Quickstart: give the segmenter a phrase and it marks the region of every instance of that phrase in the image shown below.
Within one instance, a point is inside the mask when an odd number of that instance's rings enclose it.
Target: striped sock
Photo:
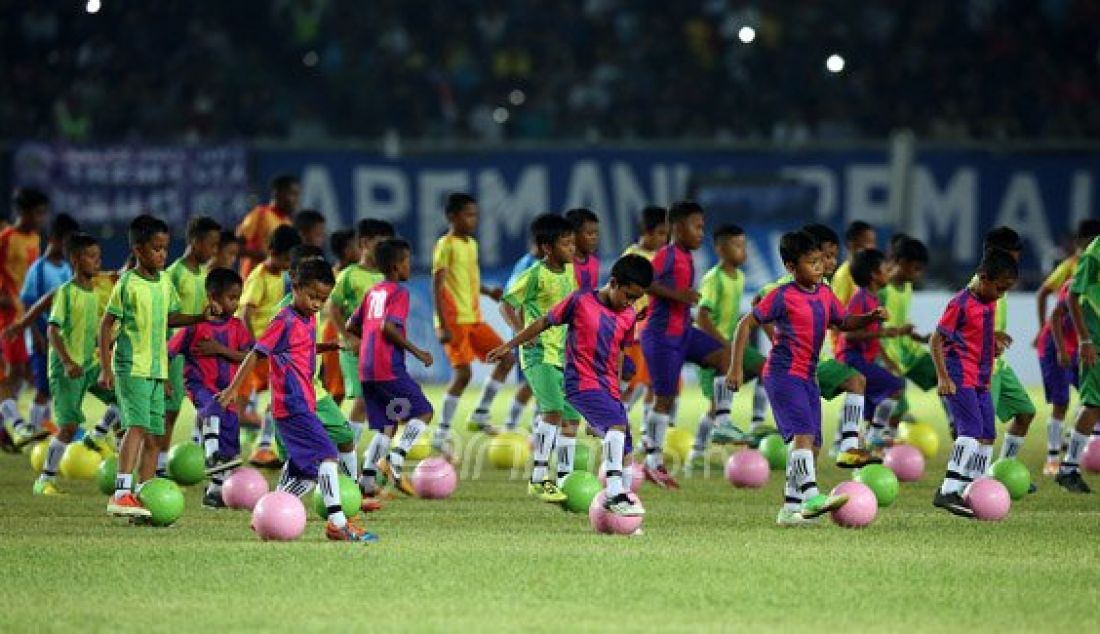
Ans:
[[[329,459],[322,462],[318,469],[318,486],[327,511],[329,521],[338,528],[343,528],[348,522],[342,509],[340,491],[340,486],[337,474],[337,464]]]
[[[566,436],[561,433],[558,433],[555,444],[557,451],[557,482],[560,487],[564,480],[573,470],[576,445],[576,438]]]
[[[955,439],[952,452],[948,462],[946,474],[939,491],[945,495],[961,492],[972,480],[970,473],[970,466],[974,455],[978,453],[978,441],[971,437],[961,436]]]
[[[819,494],[816,478],[814,459],[812,451],[808,449],[791,449],[789,455],[796,486],[802,501],[812,498]]]
[[[865,403],[865,395],[859,394],[847,393],[842,406],[840,424],[840,439],[839,450],[842,452],[857,449],[859,445],[859,425],[863,418]]]

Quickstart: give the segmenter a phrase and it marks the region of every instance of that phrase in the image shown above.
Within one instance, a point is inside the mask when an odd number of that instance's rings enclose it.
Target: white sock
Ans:
[[[732,391],[726,384],[724,375],[721,377],[716,377],[713,381],[713,404],[715,413],[714,418],[714,424],[721,426],[730,423],[730,413],[733,395]]]
[[[976,479],[986,474],[988,468],[992,461],[993,448],[993,444],[985,444],[979,443],[977,455],[980,457],[975,464],[975,471],[972,475],[972,479]]]
[[[200,421],[202,429],[202,443],[204,447],[206,459],[216,454],[219,448],[220,420],[220,416],[210,416]]]
[[[1052,416],[1048,422],[1047,430],[1048,452],[1048,460],[1056,460],[1061,452],[1063,428],[1064,420],[1056,418]]]
[[[55,478],[58,472],[59,465],[67,445],[56,436],[51,438],[48,446],[46,458],[40,479],[45,480],[49,480]]]
[[[460,396],[455,396],[448,393],[444,397],[440,425],[437,435],[443,438],[448,437],[457,409],[460,400]]]
[[[625,404],[625,408],[628,414],[638,402],[645,398],[648,389],[643,384],[639,384],[630,393],[627,401]]]
[[[569,437],[559,432],[556,439],[555,446],[557,450],[557,482],[560,487],[565,479],[573,470],[576,444],[576,437]]]
[[[535,439],[533,457],[533,468],[531,478],[531,483],[540,483],[548,479],[549,456],[555,442],[559,430],[557,426],[541,420],[535,431]]]
[[[840,426],[841,437],[839,448],[841,452],[857,449],[859,445],[859,425],[863,418],[865,403],[865,398],[863,394],[846,393],[841,411]]]
[[[794,462],[788,458],[786,469],[784,491],[784,500],[783,509],[790,511],[799,511],[803,499],[798,487],[794,469]]]
[[[275,425],[273,416],[270,410],[264,416],[261,426],[261,430],[259,442],[259,448],[264,449],[270,449],[273,442],[275,431]]]
[[[752,429],[754,430],[765,421],[766,410],[768,405],[766,393],[760,380],[756,380],[753,393],[752,412]]]
[[[358,476],[358,456],[353,448],[350,452],[339,452],[338,457],[339,467],[342,474],[354,479]]]
[[[625,434],[621,431],[613,429],[605,433],[604,446],[604,459],[603,466],[605,474],[607,490],[606,497],[610,500],[625,492],[623,485],[623,459],[625,440]]]
[[[318,468],[318,485],[328,514],[328,518],[336,527],[341,528],[348,523],[342,509],[337,466],[333,461],[323,461]]]
[[[960,493],[971,480],[968,467],[978,451],[978,441],[971,437],[961,436],[956,438],[948,464],[946,474],[939,491],[945,495],[953,493]]]
[[[625,492],[630,492],[632,488],[633,474],[633,460],[631,457],[624,454],[624,461],[622,473],[622,485]]]
[[[127,493],[132,492],[133,482],[133,476],[129,473],[121,473],[121,472],[116,475],[116,482],[115,486],[116,490],[114,496],[116,499]]]
[[[354,443],[358,444],[365,426],[365,421],[353,421],[349,420],[349,424],[353,432]]]
[[[0,421],[11,425],[17,428],[21,427],[25,424],[19,412],[17,402],[11,398],[7,398],[0,405]]]
[[[662,453],[665,437],[669,425],[670,415],[652,411],[647,419],[647,432],[646,436],[650,444],[646,449],[646,463],[648,467],[655,469],[663,465],[663,458]]]
[[[1077,472],[1079,468],[1080,457],[1089,440],[1089,436],[1082,434],[1075,429],[1073,429],[1067,449],[1060,466],[1059,473],[1066,474]]]
[[[882,400],[876,407],[869,427],[868,438],[868,444],[880,445],[885,441],[889,424],[889,420],[897,404],[896,400],[887,398]]]
[[[414,418],[407,422],[395,448],[389,453],[389,461],[398,477],[400,477],[406,455],[425,430],[427,426],[422,420]]]
[[[489,378],[485,383],[477,405],[474,412],[471,416],[471,420],[477,423],[482,424],[488,421],[493,400],[502,386],[502,383],[491,378]]]
[[[819,494],[816,478],[814,459],[812,450],[807,449],[790,449],[789,454],[789,461],[794,478],[794,483],[800,496],[800,501],[805,501]]]
[[[94,440],[101,441],[106,437],[112,427],[117,424],[120,418],[120,412],[117,405],[111,404],[106,409],[102,419],[95,425],[92,435]]]
[[[50,415],[50,404],[44,404],[32,403],[30,411],[30,420],[31,426],[35,429],[40,429],[45,421],[49,419]]]
[[[376,488],[377,463],[386,455],[390,447],[391,439],[386,435],[381,432],[376,433],[364,454],[362,473],[359,482],[361,489],[366,493],[370,494],[374,492]]]
[[[277,484],[276,490],[289,493],[299,498],[307,494],[314,487],[314,481],[296,477],[289,474],[289,460],[283,467],[280,473],[280,478]]]
[[[506,424],[506,429],[510,431],[517,429],[521,418],[527,406],[517,399],[513,399]]]
[[[1015,458],[1018,454],[1024,443],[1025,437],[1012,434],[1006,432],[1001,449],[1000,458]]]
[[[157,454],[156,468],[156,472],[159,477],[166,473],[167,466],[168,460],[168,456],[167,452],[162,451]]]
[[[699,421],[691,454],[689,460],[693,460],[697,457],[702,456],[708,446],[711,432],[716,419],[704,412]]]

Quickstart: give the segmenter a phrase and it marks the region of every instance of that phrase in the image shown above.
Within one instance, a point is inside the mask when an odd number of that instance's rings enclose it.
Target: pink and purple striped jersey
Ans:
[[[969,288],[965,288],[957,293],[949,302],[937,326],[937,330],[942,337],[946,370],[958,388],[989,388],[995,354],[995,322],[996,302],[983,303]]]
[[[554,326],[567,325],[566,352],[564,374],[564,386],[567,393],[590,390],[601,390],[616,399],[620,398],[619,371],[623,348],[633,342],[633,329],[636,319],[636,312],[631,305],[617,313],[601,302],[597,291],[575,291],[547,313],[547,321]]]
[[[238,317],[231,317],[225,320],[205,322],[183,328],[177,331],[169,341],[168,348],[169,355],[184,355],[184,380],[189,394],[194,395],[196,388],[204,388],[211,393],[216,394],[228,387],[237,369],[238,365],[220,356],[200,356],[195,350],[195,345],[202,340],[214,340],[233,351],[246,352],[253,346],[253,338],[244,323]]]
[[[762,324],[774,323],[774,340],[763,371],[765,376],[784,375],[812,381],[815,375],[820,351],[829,327],[840,325],[847,315],[829,286],[819,283],[813,291],[804,290],[794,281],[777,286],[755,305],[753,312],[755,319]]]
[[[874,363],[881,352],[881,344],[878,338],[867,339],[856,341],[850,340],[841,334],[838,338],[837,347],[837,358],[849,364],[861,359],[867,363]],[[865,288],[859,288],[850,300],[846,308],[848,314],[861,314],[868,313],[879,307],[880,303],[876,294],[872,293]],[[881,324],[876,321],[864,329],[871,333],[878,333],[881,329]]]
[[[670,244],[658,250],[652,261],[654,275],[653,282],[674,290],[686,290],[693,287],[694,279],[694,261],[689,251],[675,244]],[[692,325],[691,308],[689,304],[661,298],[650,294],[649,307],[650,313],[646,322],[645,331],[648,336],[661,335],[668,337],[682,337]]]
[[[407,376],[404,360],[404,351],[386,339],[383,332],[385,323],[391,323],[404,335],[406,331],[410,302],[409,291],[397,282],[384,281],[377,284],[367,291],[361,304],[351,317],[350,324],[361,327],[361,341],[359,353],[359,381],[389,381]]]
[[[316,395],[313,385],[316,360],[316,327],[315,316],[306,317],[300,314],[291,305],[284,308],[275,316],[256,343],[254,350],[268,357],[270,364],[270,381],[272,413],[276,418],[284,418],[297,414],[313,414],[316,410]]]
[[[1068,309],[1063,316],[1062,329],[1066,352],[1071,357],[1076,356],[1078,343],[1076,331],[1073,325]],[[1037,346],[1041,356],[1046,355],[1056,356],[1057,352],[1051,332],[1052,317],[1047,319],[1040,332]],[[1057,296],[1056,306],[1063,305],[1067,302],[1070,287],[1072,283],[1072,278],[1062,285]]]
[[[578,289],[583,291],[590,290],[596,290],[599,285],[600,262],[598,257],[594,254],[590,254],[583,260],[576,256],[573,263],[575,276]]]

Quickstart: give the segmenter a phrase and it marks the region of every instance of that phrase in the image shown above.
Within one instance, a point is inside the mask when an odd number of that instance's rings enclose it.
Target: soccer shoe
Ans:
[[[552,480],[545,480],[538,483],[529,483],[528,490],[528,494],[532,496],[537,497],[540,501],[548,503],[561,503],[565,501],[567,497],[557,486]]]
[[[675,479],[671,476],[663,465],[656,468],[645,467],[644,472],[646,479],[660,487],[667,489],[676,489],[680,488]]]
[[[341,541],[373,543],[378,541],[378,536],[365,530],[349,521],[342,527],[338,527],[331,521],[327,521],[325,529],[325,534],[328,539],[334,541]]]
[[[1038,489],[1037,485],[1033,482],[1032,481],[1029,485],[1027,493],[1028,495],[1032,495],[1036,493],[1037,493]]]
[[[933,501],[933,506],[943,509],[952,514],[961,517],[973,519],[975,517],[973,511],[967,504],[959,493],[943,494],[938,488]]]
[[[56,496],[65,495],[65,493],[58,488],[52,480],[46,480],[36,479],[33,485],[32,491],[33,495],[40,496]]]
[[[809,526],[816,523],[810,519],[805,518],[800,511],[783,508],[778,513],[776,521],[777,525],[784,527]]]
[[[1058,457],[1054,457],[1047,460],[1044,465],[1042,472],[1044,476],[1054,476],[1058,475],[1060,464],[1060,460]]]
[[[801,509],[800,514],[804,519],[809,520],[838,509],[844,506],[850,498],[844,494],[833,496],[829,496],[821,493],[803,502]]]
[[[376,465],[379,471],[397,490],[406,495],[412,497],[417,497],[416,491],[409,480],[397,474],[393,466],[387,458],[382,458]]]
[[[142,505],[142,504],[133,493],[128,492],[119,497],[112,496],[107,507],[108,514],[120,517],[151,517],[150,511]]]
[[[220,492],[217,493],[206,491],[202,499],[202,506],[207,509],[215,510],[225,508],[227,507]]]
[[[1091,489],[1088,484],[1084,481],[1078,471],[1074,471],[1069,473],[1059,473],[1055,478],[1055,482],[1063,488],[1072,493],[1077,493],[1086,494],[1091,493]]]
[[[282,467],[283,463],[271,449],[266,447],[256,449],[249,458],[249,463],[256,467],[262,468],[277,469]]]
[[[473,433],[483,433],[490,436],[495,436],[500,433],[498,429],[488,422],[482,421],[476,421],[472,419],[467,422],[467,430]]]
[[[746,444],[751,440],[752,435],[746,433],[729,421],[724,421],[713,429],[711,435],[711,441],[716,444],[722,445],[729,444]]]
[[[363,496],[360,510],[364,513],[370,513],[382,510],[383,505],[378,497],[370,496]]]
[[[632,498],[625,493],[621,493],[613,498],[604,502],[604,509],[613,514],[626,517],[639,517],[645,515],[645,509],[636,498]]]
[[[18,453],[18,450],[15,446],[12,437],[6,428],[0,423],[0,451],[7,453]]]
[[[243,464],[243,460],[238,457],[227,459],[219,458],[216,454],[205,458],[205,473],[207,477],[235,469]]]
[[[49,433],[43,429],[24,431],[21,432],[17,431],[13,443],[16,450],[20,450],[27,445],[44,439],[49,437]]]
[[[857,448],[840,452],[836,457],[836,466],[842,468],[850,469],[863,467],[869,464],[882,464],[882,458],[877,456],[866,450]]]

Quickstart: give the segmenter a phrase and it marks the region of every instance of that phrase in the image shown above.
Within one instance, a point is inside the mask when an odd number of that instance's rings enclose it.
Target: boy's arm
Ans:
[[[951,395],[956,393],[957,387],[947,372],[944,358],[943,343],[943,336],[938,329],[931,335],[930,350],[937,376],[938,384],[938,391],[940,395]]]
[[[696,324],[699,328],[726,346],[730,343],[722,333],[717,328],[711,318],[711,313],[710,309],[704,306],[699,309],[696,320]]]
[[[1055,306],[1051,319],[1051,334],[1055,347],[1057,356],[1057,360],[1060,366],[1067,367],[1071,364],[1071,360],[1066,350],[1062,322],[1066,313],[1066,308],[1064,304],[1060,303]]]
[[[248,353],[242,361],[232,381],[228,387],[217,396],[217,401],[224,407],[228,408],[234,401],[237,395],[244,383],[252,373],[255,366],[262,354],[254,350]]]
[[[500,303],[499,310],[506,323],[514,332],[518,332],[523,329],[523,318],[521,312],[506,301]]]
[[[109,390],[114,388],[114,376],[110,358],[111,352],[113,329],[117,319],[112,313],[105,313],[101,321],[98,338],[98,342],[100,365],[100,375],[99,382],[101,386]]]
[[[857,315],[848,315],[839,324],[838,329],[844,332],[851,332],[860,330],[877,321],[881,322],[887,319],[888,314],[884,307],[879,306],[871,312]]]
[[[499,302],[503,294],[503,289],[497,286],[491,286],[481,285],[479,289],[480,294],[487,296],[495,301]]]
[[[347,318],[338,304],[330,298],[328,302],[327,310],[330,321],[336,329],[339,337],[346,341],[351,349],[358,349],[359,345],[357,334],[351,332],[347,325]]]
[[[1045,284],[1040,286],[1037,295],[1038,323],[1043,325],[1047,312],[1047,303],[1052,292]],[[1037,333],[1031,346],[1036,347],[1038,346],[1039,334]]]
[[[52,301],[57,289],[55,288],[44,295],[29,309],[18,319],[4,331],[3,336],[6,338],[10,338],[19,334],[37,319],[52,306]]]
[[[548,318],[543,316],[526,326],[509,341],[503,344],[490,352],[486,357],[488,363],[494,363],[508,355],[513,348],[520,346],[532,340],[544,331],[551,326]]]
[[[437,336],[440,342],[445,344],[449,342],[451,338],[451,334],[446,323],[443,312],[443,297],[445,281],[446,268],[438,268],[433,275],[433,305],[440,325],[437,329]]]
[[[74,363],[64,343],[59,327],[52,323],[47,325],[47,339],[60,358],[62,364],[65,368],[66,374],[69,378],[77,378],[83,374],[83,368]]]
[[[752,330],[759,325],[754,313],[749,312],[739,322],[733,338],[730,364],[726,379],[726,384],[732,391],[736,392],[744,382],[743,361],[744,355]]]
[[[1079,354],[1081,362],[1086,368],[1091,368],[1096,362],[1097,358],[1095,346],[1090,337],[1081,307],[1079,294],[1071,290],[1068,296],[1067,302],[1072,321],[1078,336],[1079,344]]]
[[[400,332],[399,329],[393,322],[386,320],[383,325],[382,333],[385,338],[392,343],[402,349],[409,352],[419,360],[427,367],[431,367],[433,363],[433,358],[430,352],[420,348],[414,344]]]

